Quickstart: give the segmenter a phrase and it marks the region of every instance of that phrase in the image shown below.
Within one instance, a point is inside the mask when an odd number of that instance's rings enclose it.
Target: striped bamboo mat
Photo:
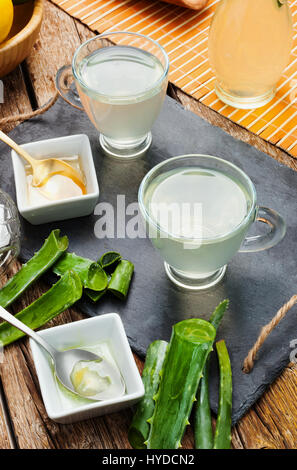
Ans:
[[[297,0],[289,1],[292,11],[295,31],[293,48],[289,65],[285,70],[278,85],[276,97],[268,105],[256,110],[238,110],[222,103],[216,96],[214,89],[214,76],[211,70],[208,59],[208,46],[207,41],[210,22],[219,0],[210,0],[206,8],[199,12],[189,10],[157,1],[147,0],[51,0],[72,16],[79,19],[93,30],[101,33],[107,31],[123,30],[141,33],[149,36],[159,42],[166,50],[170,59],[170,79],[174,84],[206,105],[252,132],[284,149],[297,158]]]

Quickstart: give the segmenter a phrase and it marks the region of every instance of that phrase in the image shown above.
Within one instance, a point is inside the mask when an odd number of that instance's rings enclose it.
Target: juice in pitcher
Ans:
[[[211,64],[216,76],[216,93],[221,100],[234,107],[250,109],[262,106],[269,102],[274,96],[277,82],[288,62],[292,45],[293,30],[291,13],[287,0],[221,0],[218,6],[211,25],[209,36],[209,56]]]

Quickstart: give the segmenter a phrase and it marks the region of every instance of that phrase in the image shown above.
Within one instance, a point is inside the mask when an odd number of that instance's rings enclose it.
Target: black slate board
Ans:
[[[98,254],[113,248],[135,263],[135,273],[130,294],[125,304],[110,296],[105,296],[96,306],[84,300],[80,302],[80,308],[90,316],[116,311],[120,313],[132,348],[143,357],[150,342],[156,339],[169,339],[172,324],[185,318],[197,316],[207,319],[218,302],[225,298],[230,298],[230,307],[218,334],[218,338],[225,338],[230,351],[234,380],[233,423],[240,418],[278,375],[288,362],[291,340],[297,338],[296,312],[292,311],[271,335],[261,350],[260,358],[250,376],[241,372],[242,361],[258,335],[261,326],[270,320],[278,308],[296,292],[297,279],[296,258],[297,235],[296,224],[297,173],[284,166],[252,147],[237,140],[184,109],[172,99],[166,98],[165,105],[153,131],[153,144],[145,159],[127,163],[121,163],[103,156],[98,145],[98,135],[86,116],[60,100],[45,115],[37,117],[20,125],[10,134],[17,142],[22,143],[72,134],[85,133],[90,137],[100,188],[100,202],[111,202],[115,208],[117,194],[126,194],[126,204],[137,201],[137,191],[142,178],[150,168],[160,161],[172,156],[189,153],[202,153],[220,156],[238,165],[252,178],[257,190],[259,203],[280,211],[288,225],[287,236],[277,247],[265,252],[253,254],[237,254],[229,265],[226,276],[222,284],[206,293],[190,293],[178,290],[166,277],[162,261],[148,239],[134,239],[98,240],[94,234],[94,227],[99,215],[38,226],[33,226],[23,220],[22,260],[27,260],[41,245],[44,239],[53,228],[59,228],[70,237],[70,250],[93,259],[98,259]],[[1,167],[0,186],[15,199],[15,190],[9,149],[0,142]],[[216,362],[213,358],[211,378],[211,403],[213,411],[217,411],[217,382],[218,378]]]

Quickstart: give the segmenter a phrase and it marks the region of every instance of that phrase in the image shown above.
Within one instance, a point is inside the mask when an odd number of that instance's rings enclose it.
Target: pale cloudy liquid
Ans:
[[[151,217],[161,229],[155,229],[153,224],[148,223],[148,229],[154,245],[160,250],[165,261],[174,268],[190,276],[205,276],[215,271],[226,264],[239,248],[248,228],[247,224],[243,224],[242,228],[238,228],[245,218],[252,204],[249,196],[241,184],[222,172],[210,169],[186,167],[169,171],[155,178],[149,186],[144,197],[144,203]],[[167,238],[166,233],[170,234]]]
[[[211,26],[209,37],[209,55],[211,64],[215,72],[218,83],[224,91],[232,95],[236,95],[246,98],[258,97],[265,94],[274,88],[288,62],[292,44],[292,23],[290,14],[285,4],[279,7],[277,0],[222,0],[219,4]]]
[[[56,384],[57,397],[60,401],[60,404],[63,410],[68,410],[77,408],[83,405],[89,404],[94,402],[90,399],[78,396],[67,389],[63,386],[57,378],[54,372],[55,385]],[[113,354],[113,350],[111,344],[107,341],[103,341],[98,344],[94,345],[84,346],[80,349],[86,350],[104,358],[106,360],[119,372],[120,371],[116,362]],[[74,347],[79,347],[75,345]]]
[[[137,140],[141,141],[151,129],[153,123],[160,111],[166,90],[167,81],[159,81],[164,71],[163,67],[159,59],[150,53],[131,46],[115,46],[99,49],[84,59],[80,66],[80,74],[84,83],[91,89],[78,85],[82,102],[91,120],[97,129],[106,137],[120,142],[125,145],[134,144]]]

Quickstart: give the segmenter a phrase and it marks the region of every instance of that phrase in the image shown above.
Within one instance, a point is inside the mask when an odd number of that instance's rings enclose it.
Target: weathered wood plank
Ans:
[[[77,33],[74,20],[63,11],[47,1],[45,5],[44,19],[40,33],[39,38],[33,48],[32,52],[26,60],[29,75],[35,92],[38,105],[41,106],[49,100],[53,95],[55,91],[55,78],[57,70],[62,66],[71,63],[73,53],[80,43],[80,39]]]
[[[4,394],[2,394],[2,384],[0,384],[1,389],[0,390],[0,448],[3,449],[9,449],[14,448],[13,442],[14,436],[14,434],[11,438],[11,435],[9,431],[10,422],[10,418],[6,415],[5,411]],[[0,376],[0,381],[1,379],[1,374]]]
[[[30,102],[25,85],[22,74],[21,67],[19,67],[15,70],[2,79],[4,92],[4,102],[0,104],[0,117],[3,118],[4,117],[18,115],[22,113],[29,112],[32,110]],[[15,124],[7,124],[1,129],[5,132],[8,132],[14,128]]]

